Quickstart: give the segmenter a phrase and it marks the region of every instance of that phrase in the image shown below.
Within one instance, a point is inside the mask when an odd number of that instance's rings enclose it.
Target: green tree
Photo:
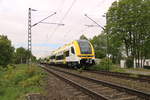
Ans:
[[[11,42],[7,37],[8,36],[0,35],[0,65],[4,66],[5,67],[10,63],[11,63],[13,57],[14,47],[12,47]]]
[[[102,58],[106,57],[106,53],[107,54],[111,55],[111,60],[112,58],[113,63],[119,63],[119,62],[121,58],[121,54],[122,48],[121,41],[117,38],[115,38],[111,35],[107,34],[103,32],[99,35],[94,37],[90,40],[93,45],[95,50],[96,58]]]
[[[80,39],[83,40],[88,40],[88,39],[84,34],[80,36]]]
[[[15,63],[26,63],[27,56],[26,55],[26,50],[22,47],[18,48],[17,47],[15,54]]]
[[[107,47],[106,44],[107,46],[106,42],[107,38],[106,40],[106,35],[103,33],[99,34],[101,35],[95,36],[90,40],[93,45],[93,46],[95,50],[96,58],[102,58],[106,57],[106,51]]]
[[[23,63],[27,63],[30,56],[31,56],[32,61],[36,61],[36,57],[31,54],[31,52],[22,47],[18,48],[17,48],[15,53],[14,56],[14,63],[18,64]]]
[[[122,42],[122,47],[125,47],[126,54],[127,56],[132,58],[132,62],[134,58],[138,63],[141,59],[145,59],[147,55],[149,55],[150,52],[148,52],[147,47],[149,45],[149,41],[148,43],[150,37],[149,32],[150,34],[150,1],[148,0],[121,0],[118,2],[114,2],[110,8],[107,14],[107,19],[106,32],[114,38],[114,40],[117,39]],[[137,67],[142,66],[142,62],[141,65],[137,65]]]
[[[108,36],[108,53],[112,56],[110,57],[113,63],[118,64],[120,63],[120,60],[122,57],[123,46],[121,40],[115,36],[110,34]]]

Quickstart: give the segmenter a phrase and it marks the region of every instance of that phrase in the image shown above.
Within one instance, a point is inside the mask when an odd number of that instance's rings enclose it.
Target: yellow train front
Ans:
[[[74,41],[61,47],[58,49],[52,52],[51,55],[46,58],[47,59],[47,63],[50,64],[61,64],[66,65],[70,67],[76,67],[87,66],[95,64],[95,56],[94,49],[91,43],[87,40],[74,40]]]

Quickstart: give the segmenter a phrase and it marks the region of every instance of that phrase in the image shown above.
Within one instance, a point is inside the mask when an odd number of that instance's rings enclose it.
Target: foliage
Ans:
[[[80,38],[82,40],[88,40],[88,39],[85,35],[81,35]]]
[[[17,100],[17,99],[19,100],[25,96],[25,94],[30,93],[37,92],[41,92],[43,91],[41,87],[39,86],[44,83],[42,83],[42,78],[45,77],[46,74],[39,68],[34,65],[33,65],[29,67],[26,66],[28,65],[23,65],[23,64],[21,65],[17,65],[17,67],[15,68],[11,66],[8,67],[6,71],[4,68],[1,68],[0,71],[0,87],[1,85],[0,94],[0,98],[3,100]]]
[[[106,48],[107,48],[106,44],[107,46],[106,41],[106,35],[103,33],[97,36],[95,36],[89,41],[92,43],[95,50],[96,58],[102,58],[106,57]]]
[[[108,56],[108,54],[112,56],[111,57],[110,59],[114,62],[112,63],[119,63],[120,60],[122,56],[121,55],[122,48],[122,44],[120,40],[117,38],[113,38],[113,36],[105,33],[103,32],[99,35],[94,37],[90,40],[93,45],[95,50],[96,58],[102,58],[106,57],[106,53]]]
[[[8,64],[13,63],[19,64],[22,63],[27,63],[29,57],[31,56],[32,62],[35,61],[36,61],[36,57],[31,54],[31,52],[22,47],[16,49],[16,50],[14,49],[16,48],[12,47],[11,42],[7,37],[8,36],[0,35],[0,65],[4,67],[6,67]],[[13,51],[15,50],[15,52]]]
[[[31,54],[31,52],[22,47],[19,48],[17,48],[15,53],[14,51],[14,58],[13,62],[16,64],[27,63],[30,56],[31,56],[32,61],[35,61],[36,59],[36,57]]]
[[[109,71],[113,69],[113,65],[111,60],[107,58],[103,58],[100,62],[100,63],[90,67],[91,70],[104,70]]]
[[[114,2],[107,13],[106,17],[107,17],[106,33],[108,33],[111,37],[111,39],[118,41],[120,41],[119,45],[120,44],[123,46],[121,47],[125,47],[125,51],[127,56],[128,57],[132,56],[132,60],[135,59],[139,60],[140,59],[149,58],[150,52],[147,51],[150,49],[150,34],[149,36],[150,30],[150,1],[148,0],[121,0],[118,2]]]
[[[115,72],[120,72],[121,73],[127,71],[123,68],[120,68],[120,66],[114,65],[113,64],[113,69],[110,71]]]
[[[7,37],[7,36],[0,35],[0,66],[1,64],[4,68],[5,67],[10,63],[11,63],[13,55],[14,49],[14,47],[12,47],[11,42]]]
[[[120,60],[122,57],[123,46],[121,40],[117,37],[113,36],[115,35],[110,35],[109,33],[108,38],[108,52],[110,55],[110,57],[113,63],[115,64],[119,64],[120,62]]]
[[[132,57],[128,57],[126,60],[126,65],[129,69],[130,68],[133,66],[133,59],[132,61],[133,58]]]

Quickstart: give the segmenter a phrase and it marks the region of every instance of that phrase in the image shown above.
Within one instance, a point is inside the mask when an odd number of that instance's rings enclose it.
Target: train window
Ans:
[[[74,48],[72,46],[71,49],[71,53],[75,54]]]
[[[60,60],[64,59],[64,56],[62,55],[58,55],[60,56],[56,56],[56,60]]]
[[[50,59],[55,59],[55,56],[51,56]]]
[[[59,60],[59,56],[56,56],[56,60]]]
[[[66,51],[65,54],[67,58],[69,55],[69,51]]]
[[[91,54],[92,53],[92,49],[88,41],[86,40],[78,40],[79,45],[81,52],[81,54]]]

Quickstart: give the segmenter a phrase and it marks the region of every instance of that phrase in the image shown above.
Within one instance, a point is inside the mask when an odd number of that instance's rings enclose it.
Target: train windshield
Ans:
[[[78,40],[79,45],[81,52],[81,54],[92,54],[92,51],[91,46],[87,40]]]

